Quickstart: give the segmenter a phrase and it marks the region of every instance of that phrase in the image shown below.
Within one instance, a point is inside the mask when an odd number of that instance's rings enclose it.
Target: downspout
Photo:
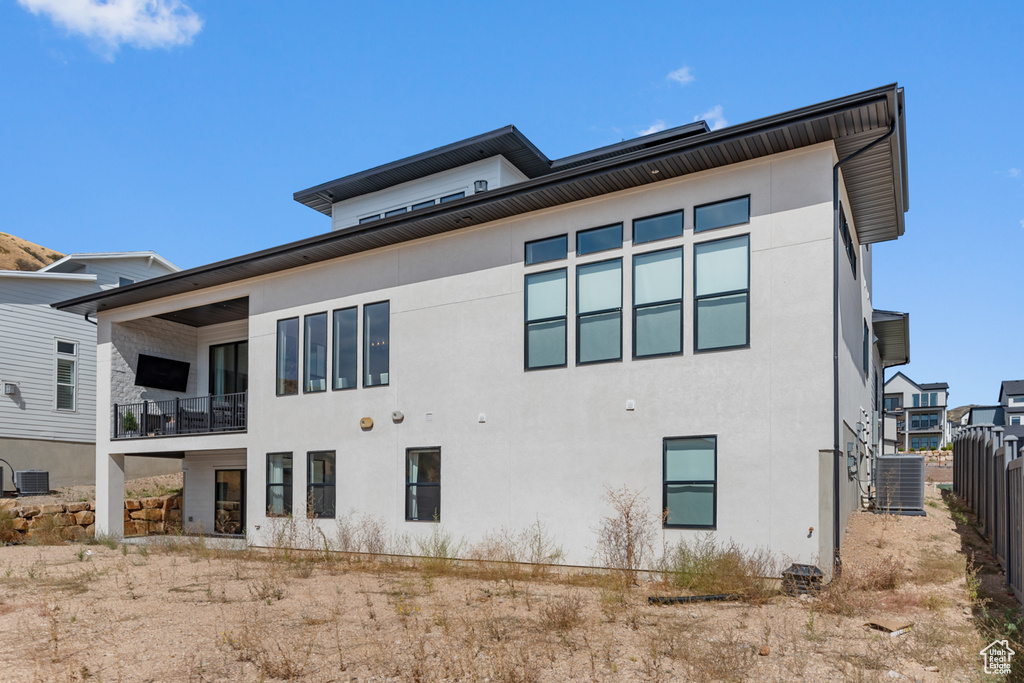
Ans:
[[[833,453],[833,580],[841,574],[840,544],[841,522],[840,499],[840,472],[841,454],[840,431],[839,366],[839,257],[840,227],[839,169],[842,165],[890,137],[896,130],[899,117],[898,111],[889,132],[835,163],[833,167],[833,203],[834,223],[833,246],[833,429],[834,434]]]
[[[87,313],[83,314],[83,316],[86,321],[94,325],[94,326],[99,324],[95,321],[89,319],[89,313]]]

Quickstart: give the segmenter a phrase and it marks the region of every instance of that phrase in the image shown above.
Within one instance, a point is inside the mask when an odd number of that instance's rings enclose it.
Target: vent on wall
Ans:
[[[41,470],[23,470],[14,472],[14,480],[16,489],[21,496],[42,495],[46,495],[50,492],[49,485],[49,476],[47,471]]]
[[[923,516],[925,472],[924,455],[881,455],[876,458],[875,478],[876,482],[876,511],[892,514]]]

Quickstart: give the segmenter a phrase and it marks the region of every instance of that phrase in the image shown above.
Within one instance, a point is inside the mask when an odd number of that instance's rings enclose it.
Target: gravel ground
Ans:
[[[964,581],[967,526],[957,525],[934,487],[928,485],[926,517],[899,517],[854,513],[845,540],[843,579],[821,597],[773,597],[762,605],[730,602],[663,607],[647,605],[646,596],[679,592],[649,581],[627,590],[599,574],[567,570],[538,578],[494,568],[475,571],[373,561],[368,558],[212,549],[201,540],[173,539],[139,545],[16,546],[0,548],[0,679],[7,681],[263,681],[435,681],[693,680],[710,681],[981,681],[979,650],[986,643]],[[894,638],[864,626],[880,616],[914,623],[911,632]]]

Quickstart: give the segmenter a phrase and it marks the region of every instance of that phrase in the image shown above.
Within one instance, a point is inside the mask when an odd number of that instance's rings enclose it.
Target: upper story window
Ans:
[[[525,265],[531,265],[551,261],[565,259],[567,256],[567,235],[559,236],[525,243]]]
[[[633,220],[633,238],[631,242],[635,245],[683,235],[683,210]]]
[[[644,357],[677,354],[682,352],[683,319],[682,314],[683,279],[683,248],[676,248],[667,250],[633,255],[633,357]]]
[[[857,267],[856,263],[857,259],[856,246],[854,243],[848,221],[845,215],[845,212],[841,204],[840,209],[840,229],[846,252],[852,268],[854,279],[856,279],[857,273]]]
[[[65,411],[76,411],[77,377],[77,355],[78,343],[73,341],[56,340],[55,387],[55,409]]]
[[[1008,401],[1009,405],[1024,405],[1024,396],[1010,396]]]
[[[297,317],[277,321],[276,383],[276,395],[290,395],[298,393],[298,355],[299,319]]]
[[[902,395],[898,396],[886,396],[884,399],[884,408],[886,412],[902,411]]]
[[[248,361],[248,345],[247,340],[209,346],[209,394],[214,395],[222,395],[247,391]]]
[[[459,192],[451,194],[444,196],[442,196],[439,200],[440,203],[444,203],[452,201],[463,198],[465,196],[465,192]]]
[[[868,324],[864,319],[863,328],[862,368],[862,369],[866,377],[870,372],[870,332]]]
[[[695,294],[695,350],[699,351],[740,347],[749,345],[749,234],[715,241],[699,243],[694,246]]]
[[[359,219],[359,224],[363,224],[371,222],[379,219],[381,214],[374,214],[376,215],[366,216]]]
[[[325,391],[327,386],[327,312],[305,316],[304,325],[303,382],[303,393],[309,393]]]
[[[352,389],[357,387],[358,377],[358,364],[357,360],[358,346],[357,327],[358,315],[356,306],[333,311],[333,352],[332,365],[333,369],[332,388],[336,390],[341,389]]]
[[[577,245],[575,250],[578,256],[622,247],[622,223],[613,225],[581,231],[576,234]]]
[[[913,394],[913,407],[924,407],[937,406],[939,405],[937,392],[926,393]]]
[[[748,223],[750,218],[749,196],[735,198],[694,207],[694,231],[698,232]]]
[[[397,209],[396,209],[385,212],[384,215],[386,217],[390,217],[395,215],[399,215],[405,213],[409,210],[407,207],[402,207]]]
[[[534,369],[566,366],[567,271],[563,268],[557,270],[527,275],[525,282],[525,363],[526,369]]]
[[[621,360],[622,313],[622,259],[606,261],[577,266],[577,364]]]
[[[118,286],[121,287],[130,285],[134,284],[135,280],[121,276],[119,276],[118,281]]]
[[[412,205],[411,210],[416,210],[436,205],[436,200],[431,199],[426,201],[421,202]]]
[[[385,301],[364,306],[363,327],[364,342],[363,355],[363,387],[389,385],[389,338],[390,334],[389,319],[389,301]]]

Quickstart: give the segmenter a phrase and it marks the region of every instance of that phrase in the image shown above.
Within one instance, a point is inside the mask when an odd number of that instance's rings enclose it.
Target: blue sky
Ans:
[[[63,252],[154,250],[185,269],[328,231],[330,219],[291,200],[294,191],[512,123],[552,159],[705,117],[711,125],[735,124],[894,82],[906,87],[911,204],[904,238],[875,246],[874,307],[911,312],[912,363],[901,370],[919,382],[948,381],[953,405],[996,402],[1000,380],[1024,378],[1019,265],[1024,249],[1024,48],[1024,3],[905,3],[860,13],[850,5],[826,3],[465,2],[389,3],[130,0],[76,0],[0,0],[0,230]]]

